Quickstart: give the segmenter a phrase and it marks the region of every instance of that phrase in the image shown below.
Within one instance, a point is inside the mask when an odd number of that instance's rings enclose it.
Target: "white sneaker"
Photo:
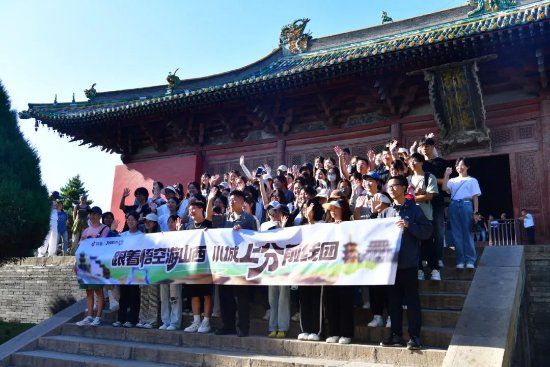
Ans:
[[[186,332],[197,332],[200,327],[201,323],[199,322],[192,322],[192,324],[183,330]]]
[[[385,327],[387,328],[391,328],[391,320],[390,316],[388,316]]]
[[[197,331],[199,333],[209,333],[211,330],[210,324],[208,320],[204,320],[203,318],[203,320],[200,325],[200,326]]]
[[[350,344],[351,342],[351,338],[347,337],[340,337],[338,341],[339,344]]]
[[[466,265],[466,269],[475,269],[475,265],[473,264],[469,264],[471,263],[467,264]]]
[[[164,324],[160,326],[159,329],[160,330],[166,330],[169,325],[165,324]]]
[[[434,268],[431,272],[431,280],[438,281],[442,280],[441,279],[441,276],[439,271],[435,269]]]
[[[135,326],[138,328],[144,328],[145,323],[144,323],[140,321],[141,322],[138,322]]]
[[[263,317],[263,319],[268,321],[270,319],[271,309],[268,309]]]
[[[296,312],[291,318],[292,321],[299,321],[300,319],[300,312]]]
[[[443,268],[444,267],[444,263],[443,260],[438,260],[438,264],[439,268]]]
[[[367,326],[372,327],[381,327],[384,325],[383,320],[381,315],[374,315],[373,320],[370,321],[367,325]]]
[[[91,324],[94,320],[95,319],[91,316],[86,316],[85,318],[75,324],[79,326],[84,326],[91,325]]]
[[[406,305],[402,305],[402,309],[405,310],[409,309],[408,308],[408,306]]]
[[[320,339],[319,335],[315,334],[316,333],[311,333],[310,335],[309,333],[307,340],[310,341],[320,341]]]
[[[146,329],[151,329],[156,326],[151,323],[143,323],[143,326],[142,327]]]
[[[326,340],[327,343],[338,343],[340,338],[339,336],[330,336],[332,337],[328,337]]]
[[[300,333],[297,338],[298,340],[307,341],[308,339],[309,334],[307,333]]]
[[[122,325],[122,326],[126,328],[133,328],[134,326],[135,325],[128,321],[126,322]]]
[[[90,325],[93,326],[97,326],[101,325],[102,321],[100,317],[96,317],[91,323]]]
[[[367,302],[363,304],[362,307],[364,309],[370,309],[371,307],[370,302]]]
[[[176,329],[178,328],[174,325],[171,325],[167,326],[165,330],[170,331],[178,330]]]
[[[456,269],[464,269],[464,264],[462,263],[460,263],[456,265]]]
[[[116,321],[112,323],[112,326],[115,327],[121,327],[122,325],[123,324],[119,321]]]
[[[423,270],[418,270],[418,280],[425,280],[425,275]]]

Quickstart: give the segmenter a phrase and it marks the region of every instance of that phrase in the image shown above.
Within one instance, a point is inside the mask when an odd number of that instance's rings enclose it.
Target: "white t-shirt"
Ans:
[[[437,181],[436,177],[429,172],[427,185],[425,182],[425,175],[413,175],[409,177],[409,183],[413,186],[415,190],[415,194],[425,189],[425,192],[437,195],[438,194]],[[424,214],[428,220],[433,220],[433,211],[431,201],[427,202],[418,202],[416,203],[422,210]]]
[[[536,224],[534,224],[534,220],[532,214],[528,213],[527,213],[523,221],[524,228],[527,228],[532,227]]]
[[[477,179],[470,176],[464,177],[459,176],[449,180],[447,185],[449,189],[451,196],[451,200],[457,200],[470,199],[474,196],[482,195],[480,189]]]
[[[281,226],[281,222],[277,221],[269,221],[262,223],[259,228],[261,232],[276,228],[280,228]]]
[[[143,235],[144,233],[138,230],[139,231],[137,231],[133,233],[132,233],[129,231],[127,231],[120,233],[120,236],[128,236]]]

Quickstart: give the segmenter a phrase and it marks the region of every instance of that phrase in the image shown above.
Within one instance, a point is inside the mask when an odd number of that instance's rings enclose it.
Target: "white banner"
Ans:
[[[394,283],[401,231],[395,224],[397,218],[386,218],[345,222],[338,224],[314,224],[260,232],[246,230],[218,229],[179,231],[142,235],[89,239],[81,243],[76,253],[78,282],[85,284],[159,284],[164,283],[258,285],[381,285]]]

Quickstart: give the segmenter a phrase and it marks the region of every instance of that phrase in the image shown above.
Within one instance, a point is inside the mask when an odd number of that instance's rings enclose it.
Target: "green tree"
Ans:
[[[33,250],[41,246],[49,229],[49,220],[51,212],[51,202],[46,188],[42,183],[38,155],[29,145],[19,129],[15,111],[11,111],[11,103],[7,93],[0,81],[0,140],[3,144],[0,144],[0,206],[2,210],[2,223],[0,227],[0,263],[4,263],[11,259],[32,256]]]

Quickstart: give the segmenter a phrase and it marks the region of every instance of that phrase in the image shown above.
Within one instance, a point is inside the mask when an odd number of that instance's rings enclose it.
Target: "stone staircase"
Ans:
[[[299,332],[299,322],[292,322],[287,339],[271,339],[266,337],[268,325],[262,318],[265,311],[259,301],[252,305],[251,315],[250,336],[245,338],[233,336],[218,336],[211,334],[189,334],[181,330],[171,331],[115,328],[110,326],[110,321],[114,321],[115,315],[106,313],[104,326],[94,327],[79,327],[72,323],[65,323],[47,335],[39,338],[36,343],[12,355],[8,366],[30,367],[69,366],[103,367],[112,366],[165,366],[237,367],[343,366],[354,367],[378,365],[425,366],[438,366],[442,364],[469,289],[475,270],[454,270],[454,254],[448,250],[445,254],[445,263],[449,265],[441,271],[442,281],[425,280],[420,282],[423,325],[421,339],[425,347],[420,351],[409,351],[404,348],[383,348],[378,346],[380,341],[390,333],[389,329],[382,327],[372,328],[365,326],[372,317],[370,310],[355,308],[355,333],[352,344],[344,345],[297,341],[296,337]],[[219,327],[222,321],[215,317],[212,321],[214,327]],[[183,325],[190,323],[190,316],[185,316]]]

